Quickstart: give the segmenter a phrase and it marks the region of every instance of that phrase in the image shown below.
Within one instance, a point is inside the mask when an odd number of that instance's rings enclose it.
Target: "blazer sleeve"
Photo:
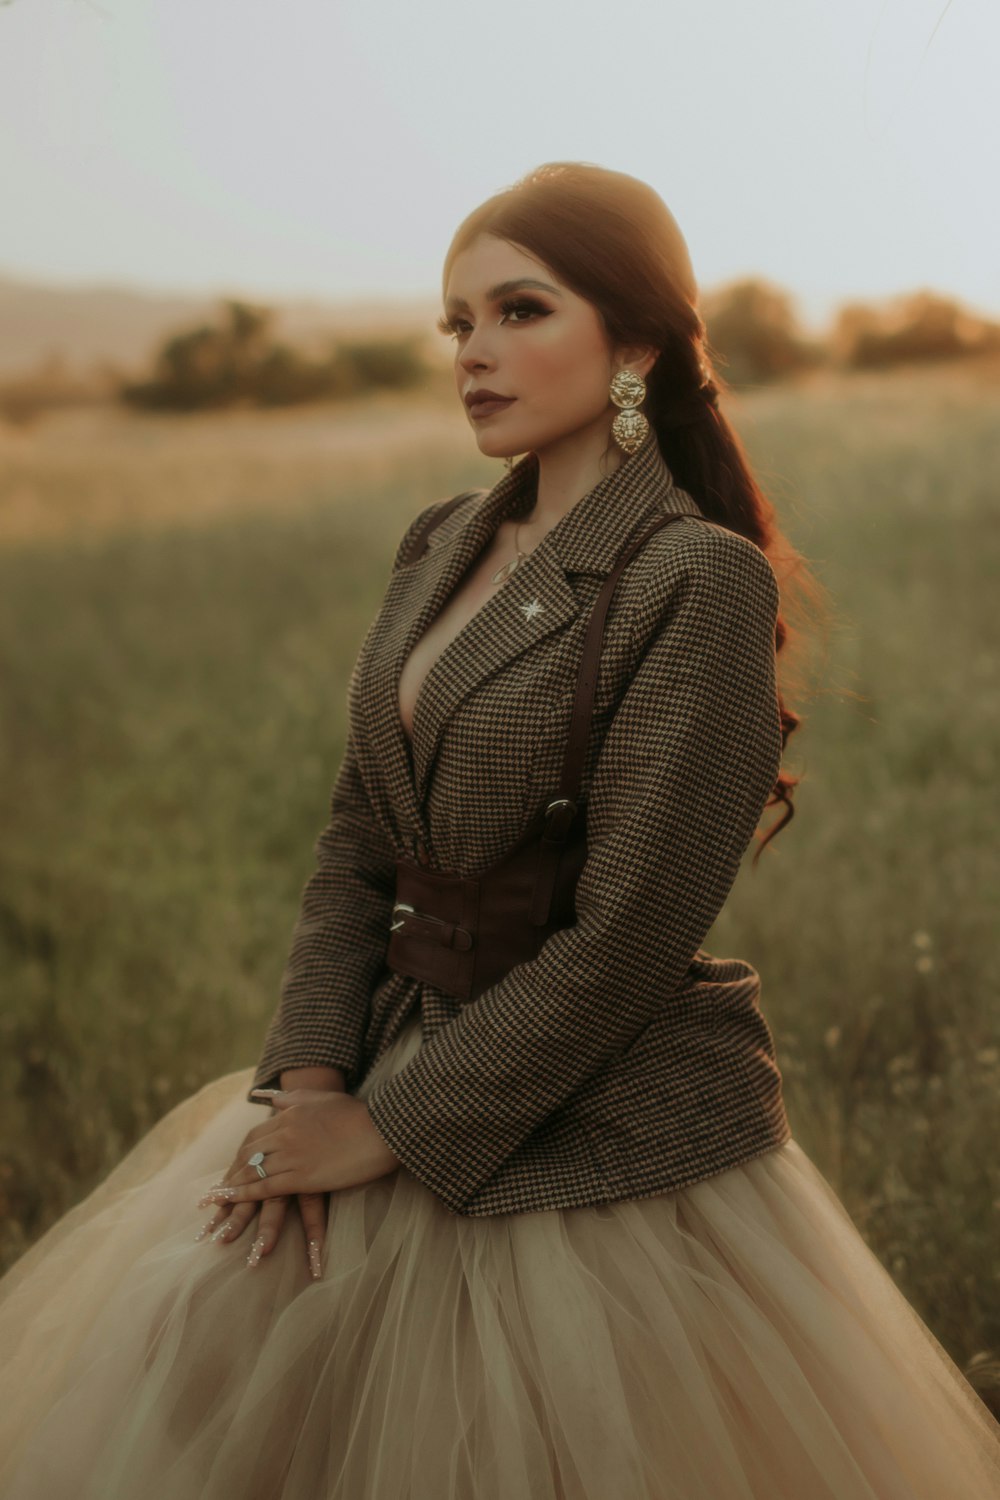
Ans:
[[[317,1065],[342,1068],[348,1090],[358,1082],[370,997],[380,977],[385,958],[391,909],[395,890],[395,851],[374,815],[358,767],[353,729],[349,724],[344,756],[331,793],[328,822],[314,846],[316,866],[304,888],[281,985],[279,1003],[268,1028],[251,1087],[278,1086],[282,1070]],[[392,569],[398,566],[407,545],[433,504],[415,516],[397,547]]]
[[[353,738],[349,736],[330,800],[329,821],[315,844],[316,867],[305,885],[281,984],[280,999],[268,1029],[251,1087],[278,1087],[282,1070],[313,1065],[341,1067],[349,1090],[357,1080],[370,998],[384,963],[395,880],[395,853],[372,814],[358,770]]]
[[[637,668],[611,720],[595,766],[588,806],[588,854],[576,887],[576,922],[548,937],[536,957],[517,965],[430,1038],[404,1067],[374,1087],[366,1101],[374,1125],[405,1166],[457,1213],[528,1135],[626,1047],[671,999],[726,899],[781,767],[782,741],[776,686],[775,631],[780,592],[768,559],[752,542],[731,532],[705,527],[674,575]]]

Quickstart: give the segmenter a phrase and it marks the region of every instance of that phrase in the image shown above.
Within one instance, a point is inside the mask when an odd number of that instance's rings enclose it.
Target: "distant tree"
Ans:
[[[831,338],[832,351],[838,362],[851,368],[880,368],[902,363],[929,362],[968,356],[1000,348],[1000,325],[964,311],[955,300],[922,289],[890,300],[882,304],[848,303],[839,310]]]
[[[825,356],[822,345],[806,339],[801,332],[790,294],[759,278],[746,278],[728,285],[702,297],[702,311],[711,347],[721,359],[726,380],[732,385],[776,381],[806,367],[822,362]]]
[[[419,335],[393,340],[350,342],[341,344],[334,354],[334,365],[340,369],[349,384],[356,389],[364,389],[377,386],[401,389],[414,386],[424,378],[426,368],[419,350],[420,340]]]
[[[223,303],[222,327],[205,324],[168,338],[155,357],[153,378],[145,382],[125,382],[119,393],[127,404],[185,410],[229,406],[253,397],[256,371],[265,353],[268,328],[273,316],[270,311],[230,298]]]
[[[417,385],[428,374],[415,337],[336,343],[323,358],[315,359],[272,337],[273,311],[232,298],[222,303],[221,325],[204,324],[169,337],[155,356],[153,374],[148,380],[123,382],[119,388],[120,399],[133,406],[186,411],[246,405],[277,406],[321,399],[338,399],[382,387],[401,389]]]
[[[261,362],[256,373],[256,395],[262,406],[283,406],[327,398],[341,394],[331,380],[330,361],[319,362],[308,360],[287,344],[277,343],[271,347]]]

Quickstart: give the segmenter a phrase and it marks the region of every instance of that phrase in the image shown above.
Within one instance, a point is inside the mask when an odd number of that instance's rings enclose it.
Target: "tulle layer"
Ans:
[[[331,1197],[322,1280],[309,1278],[299,1217],[290,1214],[276,1250],[252,1269],[245,1264],[253,1226],[233,1245],[193,1239],[206,1214],[194,1206],[261,1112],[245,1100],[251,1069],[219,1078],[166,1115],[94,1193],[61,1220],[0,1282],[0,1494],[7,1500],[478,1500],[993,1500],[1000,1491],[1000,1428],[866,1245],[833,1190],[795,1142],[684,1190],[632,1202],[491,1218],[457,1219],[407,1170]],[[422,1040],[416,1014],[357,1091],[362,1094],[409,1059]]]

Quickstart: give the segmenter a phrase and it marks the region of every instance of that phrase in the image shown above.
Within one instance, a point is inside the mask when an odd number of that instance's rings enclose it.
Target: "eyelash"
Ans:
[[[522,299],[510,299],[501,303],[501,310],[504,315],[517,311],[531,312],[540,316],[545,316],[549,315],[550,310],[530,300]],[[438,331],[457,339],[460,335],[458,324],[466,321],[460,318],[449,319],[442,317],[437,320]]]

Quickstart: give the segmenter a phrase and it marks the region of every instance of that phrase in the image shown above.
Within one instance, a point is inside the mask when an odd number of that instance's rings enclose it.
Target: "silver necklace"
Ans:
[[[515,557],[504,564],[492,574],[491,581],[495,584],[501,583],[511,576],[517,568],[530,554],[522,551],[517,543],[519,523],[515,523],[515,536],[514,540],[515,550]]]

